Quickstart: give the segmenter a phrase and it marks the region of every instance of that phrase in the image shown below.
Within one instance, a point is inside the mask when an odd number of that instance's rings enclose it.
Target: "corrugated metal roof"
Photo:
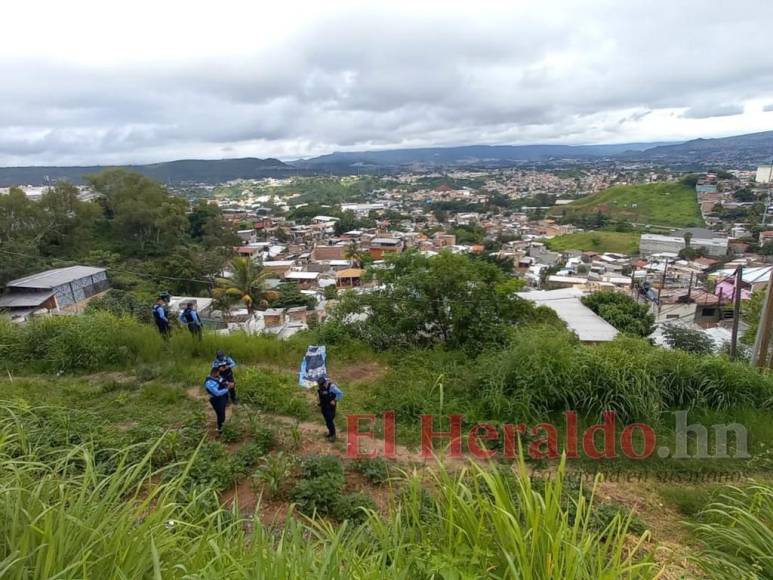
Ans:
[[[560,319],[564,321],[569,329],[576,333],[580,340],[584,342],[604,342],[613,340],[619,333],[615,328],[580,302],[583,292],[573,288],[555,290],[523,292],[517,296],[531,301],[538,305],[548,306],[554,310]]]
[[[13,292],[0,296],[0,308],[33,308],[38,307],[54,295],[54,292]]]
[[[48,289],[49,288],[55,288],[61,285],[106,271],[106,268],[101,268],[85,266],[72,266],[64,268],[53,269],[8,282],[7,287],[36,288]]]

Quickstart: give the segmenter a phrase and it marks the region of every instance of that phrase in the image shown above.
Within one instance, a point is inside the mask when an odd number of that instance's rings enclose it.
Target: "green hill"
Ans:
[[[680,227],[688,227],[704,225],[698,206],[695,190],[678,182],[649,184],[615,186],[576,201],[562,208],[566,216],[600,212],[614,219],[623,220],[635,223]]]
[[[640,236],[637,232],[589,231],[587,232],[580,232],[559,236],[546,241],[547,248],[556,251],[565,251],[572,250],[621,253],[630,255],[638,253]]]

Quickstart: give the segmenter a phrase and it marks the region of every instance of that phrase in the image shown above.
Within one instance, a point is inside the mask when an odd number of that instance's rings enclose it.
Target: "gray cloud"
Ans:
[[[716,2],[633,1],[624,3],[567,1],[547,6],[493,3],[478,10],[404,10],[365,3],[306,20],[270,46],[242,46],[237,50],[165,58],[160,47],[158,60],[120,58],[103,65],[58,58],[56,47],[0,60],[0,164],[150,161],[188,156],[251,155],[298,157],[341,149],[482,143],[637,141],[673,137],[676,130],[693,133],[731,130],[711,123],[712,119],[736,115],[745,120],[744,103],[757,99],[773,101],[773,60],[764,23],[773,17],[773,5],[764,0],[739,0],[731,9]],[[685,110],[667,123],[661,121],[670,109]]]
[[[744,112],[744,108],[742,104],[726,104],[705,104],[693,106],[686,110],[682,115],[684,118],[695,119],[703,119],[716,117],[731,116],[742,114]]]

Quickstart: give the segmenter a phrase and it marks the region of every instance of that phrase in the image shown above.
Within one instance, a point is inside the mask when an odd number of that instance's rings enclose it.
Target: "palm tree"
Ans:
[[[241,300],[247,307],[248,311],[252,314],[255,302],[263,307],[267,306],[269,300],[277,299],[278,293],[266,289],[265,282],[269,272],[265,272],[260,264],[253,261],[249,258],[239,258],[232,259],[231,265],[233,272],[233,276],[229,278],[217,278],[218,287],[213,290],[213,297],[222,301],[232,301]]]
[[[693,236],[692,232],[686,231],[683,235],[684,240],[685,242],[685,246],[686,248],[690,248],[691,240]]]
[[[352,261],[354,266],[361,268],[368,254],[367,250],[365,250],[359,246],[359,245],[356,241],[352,241],[346,248],[344,254],[345,258]]]

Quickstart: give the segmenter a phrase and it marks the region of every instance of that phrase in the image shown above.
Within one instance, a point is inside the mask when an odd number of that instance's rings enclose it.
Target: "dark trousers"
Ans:
[[[164,340],[168,340],[169,336],[170,328],[168,323],[164,323],[162,322],[160,323],[156,323],[159,332]]]
[[[321,409],[330,437],[336,437],[336,428],[334,420],[335,418],[336,410],[335,406],[325,406],[321,408]]]
[[[231,402],[234,403],[238,403],[238,398],[236,392],[235,385],[231,388],[229,388],[229,397]]]
[[[215,412],[217,421],[217,428],[218,432],[220,432],[225,421],[226,417],[226,408],[228,400],[228,396],[226,395],[216,397],[210,397],[209,401],[213,408]]]
[[[188,327],[189,330],[194,337],[198,338],[198,340],[202,340],[202,328],[200,325],[196,324],[189,324]]]

